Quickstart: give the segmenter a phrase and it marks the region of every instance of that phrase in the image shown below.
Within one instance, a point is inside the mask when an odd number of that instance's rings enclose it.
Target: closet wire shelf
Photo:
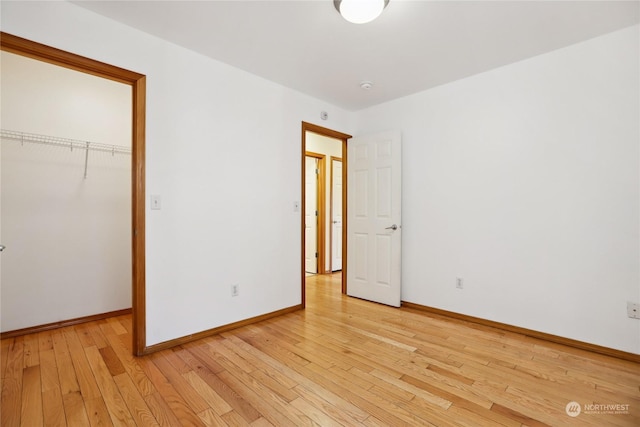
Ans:
[[[131,154],[131,150],[129,147],[105,144],[79,140],[43,135],[22,132],[2,129],[0,135],[2,139],[8,139],[23,142],[50,145],[68,148],[72,151],[78,149],[105,152],[115,154]]]
[[[87,178],[88,155],[90,151],[96,151],[114,154],[122,154],[129,155],[133,152],[130,147],[91,142],[51,136],[28,133],[16,131],[0,129],[0,137],[4,140],[9,140],[18,141],[22,144],[27,143],[31,143],[56,146],[70,149],[70,151],[77,150],[85,150],[84,178]]]

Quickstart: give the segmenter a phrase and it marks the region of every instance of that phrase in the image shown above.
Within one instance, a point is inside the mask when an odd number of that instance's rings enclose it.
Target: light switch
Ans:
[[[160,195],[151,195],[151,209],[154,210],[160,210],[161,208],[161,199]]]

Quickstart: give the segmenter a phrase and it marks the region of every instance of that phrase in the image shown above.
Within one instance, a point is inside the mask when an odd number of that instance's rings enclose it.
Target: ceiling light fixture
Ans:
[[[343,17],[343,18],[352,23],[361,24],[370,22],[377,18],[388,4],[390,0],[334,0],[334,5],[336,9]]]

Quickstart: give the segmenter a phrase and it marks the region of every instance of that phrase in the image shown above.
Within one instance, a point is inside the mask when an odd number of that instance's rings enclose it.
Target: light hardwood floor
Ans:
[[[636,364],[481,326],[403,309],[395,309],[340,295],[340,275],[308,277],[307,309],[141,358],[131,356],[131,317],[124,316],[1,341],[2,394],[1,413],[2,426],[109,426],[113,425],[164,426],[298,426],[307,425],[336,426],[407,426],[422,425],[451,426],[640,426],[640,367]],[[581,404],[583,413],[570,418],[564,410],[571,400]],[[605,414],[605,408],[585,407],[591,404],[614,405],[629,414]]]

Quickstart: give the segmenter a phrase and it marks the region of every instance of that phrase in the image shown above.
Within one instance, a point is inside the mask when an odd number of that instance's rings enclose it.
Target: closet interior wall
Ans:
[[[131,116],[131,90],[130,86],[9,53],[1,52],[1,121],[3,130],[0,148],[0,243],[6,246],[0,260],[1,330],[5,332],[131,308]],[[7,130],[42,136],[46,143],[8,137]],[[52,143],[76,139],[81,145],[73,147]],[[93,145],[91,151],[81,147],[85,140]],[[111,146],[112,150],[97,150]]]

